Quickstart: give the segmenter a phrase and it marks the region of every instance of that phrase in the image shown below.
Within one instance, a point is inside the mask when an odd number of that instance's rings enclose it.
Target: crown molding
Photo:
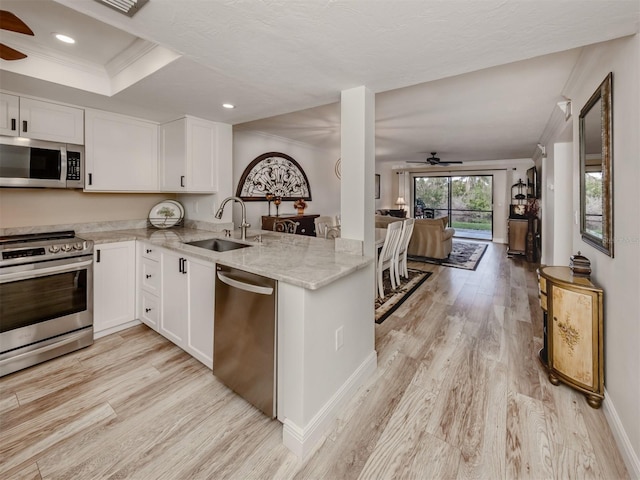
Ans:
[[[104,76],[106,73],[104,66],[97,63],[78,59],[77,57],[73,57],[60,52],[52,53],[51,50],[42,48],[20,38],[11,39],[11,46],[28,55],[24,63],[32,63],[35,61],[47,62],[68,69],[77,70],[90,75],[97,75]],[[16,71],[16,73],[22,73],[11,67],[19,65],[22,61],[14,62],[3,62],[3,69],[10,71]]]
[[[117,55],[105,65],[105,68],[110,77],[113,77],[140,60],[155,49],[158,45],[152,42],[138,38],[131,44],[131,45]]]
[[[542,144],[546,146],[552,143],[557,136],[565,129],[568,123],[572,122],[572,117],[566,119],[563,111],[559,108],[554,108],[542,134],[539,141]],[[534,154],[534,160],[537,153],[539,153],[538,149],[536,149],[536,154]]]

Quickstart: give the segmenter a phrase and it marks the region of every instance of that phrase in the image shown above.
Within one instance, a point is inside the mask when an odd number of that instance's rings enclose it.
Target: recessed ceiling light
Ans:
[[[235,107],[235,105],[229,103],[226,103],[222,104],[223,107],[227,109],[234,109]]]
[[[76,43],[75,42],[75,38],[74,40],[73,38],[63,34],[59,34],[55,33],[54,36],[59,40],[65,43],[72,44]]]

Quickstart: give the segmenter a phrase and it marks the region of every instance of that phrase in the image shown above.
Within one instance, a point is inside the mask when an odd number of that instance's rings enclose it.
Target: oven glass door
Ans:
[[[87,311],[89,307],[91,271],[89,266],[80,267],[76,266],[70,271],[53,272],[46,268],[40,273],[32,272],[26,272],[21,276],[28,277],[20,279],[21,274],[14,274],[19,278],[12,281],[3,278],[0,287],[0,329],[2,333],[54,319]],[[69,267],[63,267],[59,270],[65,269],[69,271]]]

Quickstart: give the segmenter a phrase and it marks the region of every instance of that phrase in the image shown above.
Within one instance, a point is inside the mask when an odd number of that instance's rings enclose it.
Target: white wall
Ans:
[[[380,175],[380,199],[375,199],[375,209],[394,209],[398,208],[395,203],[398,197],[398,176],[393,169],[393,164],[380,162],[375,165],[375,173]],[[405,199],[408,203],[409,200],[409,192],[407,189]]]
[[[541,204],[542,230],[542,257],[539,262],[544,265],[553,265],[553,252],[555,241],[554,229],[555,191],[555,187],[554,176],[555,172],[553,158],[553,150],[551,149],[546,158],[542,158]]]
[[[550,260],[552,265],[568,265],[572,253],[571,240],[575,223],[573,212],[572,194],[573,163],[572,159],[573,147],[573,142],[558,142],[553,145],[553,161],[554,165],[553,174],[554,193],[553,232],[554,239],[553,250],[553,255]]]
[[[310,185],[312,201],[307,202],[306,214],[335,215],[340,213],[340,182],[335,173],[335,164],[339,155],[334,152],[319,149],[279,137],[256,133],[235,131],[233,146],[233,194],[235,195],[239,180],[246,167],[259,155],[269,152],[280,152],[288,155],[295,159],[305,172]],[[266,201],[262,202],[246,202],[248,222],[255,228],[261,228],[261,216],[268,214],[268,205]],[[279,214],[295,214],[296,210],[291,202],[282,202],[279,209]],[[238,226],[240,221],[240,210],[239,206],[234,206],[233,221]],[[275,206],[271,203],[271,214],[275,216]]]
[[[586,47],[563,94],[572,99],[575,113],[579,111],[609,72],[613,72],[613,137],[614,241],[615,257],[611,258],[582,241],[578,225],[573,226],[572,247],[574,252],[580,251],[591,260],[592,279],[604,289],[604,359],[606,394],[604,408],[634,477],[640,478],[640,422],[639,418],[640,392],[640,236],[640,190],[640,36],[635,36]],[[575,141],[573,151],[573,209],[579,209],[579,142]],[[578,140],[578,114],[573,118],[573,137]]]

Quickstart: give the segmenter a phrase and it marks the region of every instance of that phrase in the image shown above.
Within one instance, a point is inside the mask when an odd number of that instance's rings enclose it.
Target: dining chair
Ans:
[[[314,219],[315,229],[317,237],[326,238],[327,227],[333,224],[333,217],[324,215],[326,216],[319,216]]]
[[[332,239],[339,238],[341,235],[341,230],[339,225],[326,225],[326,228],[324,236],[327,239]]]
[[[284,233],[296,234],[299,223],[289,219],[283,219],[281,220],[275,220],[273,224],[273,231]]]
[[[396,289],[395,270],[394,260],[396,249],[402,233],[402,221],[396,221],[398,222],[393,222],[388,225],[384,243],[378,255],[377,266],[378,294],[380,298],[384,298],[383,272],[388,269],[391,282],[392,289]]]
[[[415,221],[412,217],[403,221],[402,234],[397,246],[394,262],[394,268],[397,284],[400,285],[400,277],[408,278],[407,257],[407,248],[412,235]]]

